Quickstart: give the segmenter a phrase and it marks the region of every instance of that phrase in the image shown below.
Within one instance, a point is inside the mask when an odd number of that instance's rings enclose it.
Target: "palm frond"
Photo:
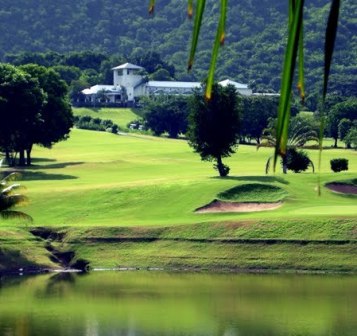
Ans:
[[[328,19],[325,37],[325,52],[324,75],[323,96],[323,100],[325,100],[327,92],[329,77],[332,60],[334,50],[335,42],[337,31],[339,15],[340,5],[340,0],[332,0],[331,6]]]
[[[155,5],[155,0],[150,0],[149,7],[149,14],[153,14],[154,13]]]
[[[289,21],[289,30],[288,41],[285,54],[282,78],[281,89],[278,111],[278,117],[276,129],[276,143],[273,168],[275,172],[278,156],[285,156],[287,148],[289,117],[290,119],[290,104],[292,88],[292,84],[296,62],[296,60],[299,44],[303,15],[304,0],[289,0],[290,8],[289,13],[291,13],[291,17]]]
[[[272,155],[271,157],[269,157],[266,163],[265,172],[267,174],[269,173],[271,160],[273,157]]]
[[[323,145],[323,140],[325,125],[325,102],[328,86],[329,77],[336,37],[337,31],[340,8],[340,0],[332,0],[331,6],[328,19],[325,36],[325,50],[324,73],[323,87],[322,98],[322,105],[320,113],[320,120],[319,143],[319,150],[318,167],[319,173],[321,170],[322,153]],[[321,190],[320,179],[319,177],[318,186],[318,194],[321,195]]]
[[[188,71],[192,68],[196,51],[201,27],[202,23],[202,19],[205,8],[206,2],[206,0],[197,0],[196,7],[194,24],[192,36],[191,46],[188,63]]]
[[[6,210],[18,205],[22,204],[28,201],[28,199],[25,195],[17,194],[13,194],[15,195],[1,196],[0,199],[0,211]]]
[[[32,217],[24,213],[19,211],[7,210],[5,211],[1,211],[0,214],[0,218],[7,219],[19,219],[32,222],[33,221]]]
[[[214,82],[214,76],[220,45],[224,45],[225,35],[225,27],[226,23],[227,11],[228,0],[221,0],[221,9],[220,18],[217,29],[216,36],[212,53],[211,58],[210,66],[208,74],[207,83],[206,87],[205,94],[206,99],[211,99],[213,82]]]
[[[304,104],[305,100],[305,82],[304,63],[304,43],[303,26],[304,26],[302,21],[301,28],[299,42],[299,53],[298,57],[299,63],[299,76],[298,83],[297,87],[299,91],[302,104]]]
[[[1,180],[1,183],[5,185],[6,184],[11,181],[17,180],[17,179],[21,178],[21,174],[17,172],[12,172],[14,173],[11,173],[5,177]]]
[[[3,195],[8,195],[14,191],[15,190],[21,189],[25,189],[26,188],[19,184],[13,184],[9,186],[3,189],[2,190],[0,186],[0,194]]]
[[[187,13],[189,18],[192,18],[193,14],[193,0],[188,0]]]

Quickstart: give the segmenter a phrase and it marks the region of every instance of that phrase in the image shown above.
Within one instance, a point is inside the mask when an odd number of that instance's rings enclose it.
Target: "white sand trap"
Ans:
[[[357,186],[345,184],[337,183],[328,183],[330,184],[326,184],[326,187],[331,190],[338,193],[348,194],[352,194],[356,195],[357,193]]]
[[[270,210],[274,210],[282,206],[282,202],[267,203],[249,202],[245,203],[239,202],[229,202],[223,201],[215,200],[210,203],[195,210],[196,213],[210,213],[233,212],[253,212]]]

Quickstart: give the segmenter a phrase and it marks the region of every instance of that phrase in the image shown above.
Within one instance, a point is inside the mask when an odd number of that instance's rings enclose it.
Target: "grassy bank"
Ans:
[[[337,194],[323,187],[322,197],[317,196],[317,175],[313,173],[264,175],[265,162],[272,153],[271,148],[261,148],[258,152],[254,146],[239,146],[236,154],[225,161],[231,168],[231,177],[218,179],[211,163],[201,161],[185,141],[135,135],[119,136],[107,133],[73,130],[70,140],[57,144],[52,150],[36,147],[33,153],[34,165],[23,171],[23,183],[27,188],[26,193],[32,202],[22,209],[34,217],[34,222],[26,228],[23,223],[12,221],[2,222],[0,227],[1,249],[6,242],[7,251],[19,249],[17,244],[22,241],[33,245],[37,255],[48,257],[47,251],[42,252],[44,242],[36,240],[28,234],[28,228],[43,226],[67,232],[65,240],[55,243],[60,248],[74,250],[80,258],[88,259],[95,266],[170,266],[219,268],[219,265],[230,268],[318,269],[343,270],[356,270],[355,253],[357,205],[356,197]],[[284,195],[283,206],[273,211],[235,213],[197,214],[195,210],[237,186],[257,183],[270,186],[264,193],[254,192],[254,201],[261,202],[271,199],[268,190],[279,190],[279,196]],[[328,148],[323,154],[321,181],[322,185],[329,182],[357,178],[357,151]],[[329,163],[330,159],[340,157],[349,158],[349,172],[336,174],[330,172]],[[23,237],[16,240],[6,239],[13,232],[22,232]],[[317,150],[308,150],[311,159],[316,163],[318,155]],[[135,238],[124,241],[118,240],[124,233]],[[34,263],[42,265],[47,263],[42,258]],[[221,239],[236,240],[227,243]],[[344,241],[339,246],[336,241]]]
[[[79,116],[91,116],[92,118],[109,119],[119,126],[121,130],[125,130],[128,123],[139,118],[138,111],[128,108],[73,108],[74,115]]]

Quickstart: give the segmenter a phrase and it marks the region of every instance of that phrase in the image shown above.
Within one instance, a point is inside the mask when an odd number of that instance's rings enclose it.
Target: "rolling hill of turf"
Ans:
[[[55,231],[61,231],[66,238],[57,244],[62,248],[69,248],[96,265],[112,267],[119,264],[118,258],[126,265],[152,266],[152,264],[171,267],[177,266],[247,268],[357,270],[355,259],[357,231],[356,227],[357,207],[356,196],[340,196],[323,187],[321,198],[316,194],[318,175],[313,173],[264,175],[265,160],[272,154],[272,148],[261,148],[258,152],[254,146],[239,146],[236,153],[225,161],[231,168],[231,176],[219,179],[210,162],[202,162],[185,141],[137,135],[119,135],[74,129],[69,140],[56,144],[52,150],[35,146],[33,153],[33,167],[21,169],[23,176],[21,183],[26,186],[30,204],[19,208],[34,217],[34,222],[26,225],[15,221],[2,222],[0,228],[2,247],[0,254],[8,256],[10,252],[4,252],[5,247],[11,251],[22,246],[19,255],[24,256],[34,246],[33,251],[38,251],[42,243],[28,238],[28,229],[32,227],[48,227]],[[254,191],[255,197],[265,199],[275,197],[276,190],[286,193],[283,206],[276,210],[267,212],[243,213],[195,214],[194,210],[209,202],[220,194],[239,185],[272,185],[272,194],[265,188],[264,192]],[[322,172],[320,177],[322,186],[329,182],[357,178],[357,152],[352,150],[330,149],[323,152]],[[349,158],[349,172],[336,174],[329,171],[329,159],[340,157]],[[311,159],[317,163],[318,154],[317,150],[308,150]],[[44,254],[37,258],[41,264],[48,252],[44,249]],[[232,240],[237,242],[227,246],[224,240]],[[11,241],[7,237],[14,232],[18,232]],[[23,239],[27,241],[28,246],[20,244]],[[273,248],[269,242],[280,245]],[[217,239],[220,247],[214,245]]]

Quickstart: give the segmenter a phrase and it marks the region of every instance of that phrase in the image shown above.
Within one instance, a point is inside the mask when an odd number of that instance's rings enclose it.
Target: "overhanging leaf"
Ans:
[[[193,30],[192,37],[190,53],[188,63],[188,71],[192,68],[196,51],[198,42],[199,35],[202,23],[202,19],[205,7],[206,1],[207,0],[197,0],[196,7],[195,17]]]
[[[281,93],[279,101],[277,125],[276,130],[276,144],[274,156],[274,162],[273,167],[275,172],[278,156],[285,157],[288,137],[288,127],[290,115],[290,104],[292,88],[292,84],[296,62],[303,16],[303,12],[304,0],[295,0],[297,1],[290,0],[290,8],[289,13],[291,13],[292,17],[289,23],[289,28],[288,41],[285,54],[281,86]]]
[[[191,18],[192,18],[193,14],[193,0],[188,0],[188,5],[187,9],[188,17]]]
[[[325,54],[324,75],[323,98],[324,101],[326,96],[327,90],[330,71],[336,36],[338,23],[340,4],[340,0],[332,0],[326,31],[325,40]]]
[[[325,51],[324,74],[324,79],[322,97],[322,105],[320,113],[320,121],[319,144],[319,152],[318,167],[319,173],[321,170],[322,153],[323,143],[323,139],[325,124],[325,100],[327,92],[330,71],[332,59],[335,43],[337,31],[339,15],[340,5],[340,0],[332,0],[331,6],[330,10],[326,29],[325,40]],[[319,181],[318,186],[318,194],[321,195],[321,186]]]
[[[149,7],[149,14],[153,14],[154,13],[155,5],[155,0],[150,0]]]
[[[212,91],[212,87],[214,80],[214,76],[220,45],[224,44],[225,34],[225,30],[226,20],[227,14],[228,0],[221,0],[221,6],[220,19],[218,24],[216,36],[212,53],[211,58],[210,66],[208,74],[205,95],[206,99],[211,99]]]
[[[305,98],[305,93],[304,64],[304,48],[303,27],[303,23],[302,21],[301,28],[299,42],[299,53],[298,57],[299,65],[299,76],[297,88],[298,88],[302,104],[304,104]]]

